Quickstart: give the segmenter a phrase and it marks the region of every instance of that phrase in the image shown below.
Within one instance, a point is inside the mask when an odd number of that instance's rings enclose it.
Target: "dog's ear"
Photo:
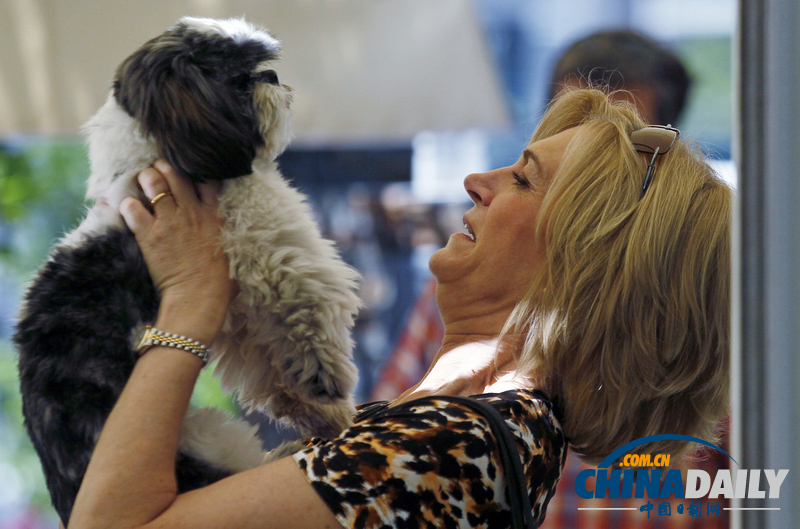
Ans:
[[[228,63],[224,69],[219,69],[219,50],[210,45],[209,41],[220,39],[206,35],[192,34],[179,26],[148,42],[119,66],[114,83],[115,98],[122,108],[141,124],[144,132],[154,138],[160,156],[167,160],[179,173],[196,181],[218,180],[249,174],[257,150],[264,142],[259,130],[251,89],[248,80],[254,59],[238,65]]]

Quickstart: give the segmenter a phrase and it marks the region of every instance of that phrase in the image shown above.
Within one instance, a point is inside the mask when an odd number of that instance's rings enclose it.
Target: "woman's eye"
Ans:
[[[522,175],[517,173],[512,173],[517,185],[528,187],[529,183],[527,179]]]

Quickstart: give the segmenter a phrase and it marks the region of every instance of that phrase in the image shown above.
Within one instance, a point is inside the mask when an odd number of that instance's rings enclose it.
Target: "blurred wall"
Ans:
[[[217,17],[246,16],[247,20],[267,28],[283,43],[284,59],[277,68],[281,81],[295,87],[294,124],[298,143],[408,141],[417,131],[506,126],[508,113],[470,0],[408,0],[401,2],[366,0],[79,0],[0,0],[0,137],[13,133],[75,133],[105,99],[117,64],[149,38],[154,37],[186,15]]]

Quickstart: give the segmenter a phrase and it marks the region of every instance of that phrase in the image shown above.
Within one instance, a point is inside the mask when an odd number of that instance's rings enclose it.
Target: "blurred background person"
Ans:
[[[691,85],[691,77],[678,55],[658,42],[642,34],[627,30],[611,30],[594,33],[573,43],[560,56],[554,68],[550,85],[549,98],[553,99],[565,88],[584,88],[592,86],[600,86],[616,92],[614,98],[631,101],[649,124],[677,124],[686,104]]]

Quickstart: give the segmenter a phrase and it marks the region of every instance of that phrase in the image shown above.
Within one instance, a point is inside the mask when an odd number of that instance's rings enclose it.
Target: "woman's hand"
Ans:
[[[217,197],[222,185],[215,183],[195,185],[179,175],[165,161],[159,160],[138,175],[139,183],[146,197],[152,201],[154,213],[150,213],[140,201],[130,197],[120,203],[120,213],[135,235],[149,269],[150,274],[161,295],[162,300],[158,320],[166,319],[179,325],[183,330],[171,325],[166,331],[190,333],[192,338],[205,343],[212,342],[223,322],[228,305],[235,295],[237,286],[230,278],[227,258],[219,247],[222,221],[217,214],[218,206]]]

